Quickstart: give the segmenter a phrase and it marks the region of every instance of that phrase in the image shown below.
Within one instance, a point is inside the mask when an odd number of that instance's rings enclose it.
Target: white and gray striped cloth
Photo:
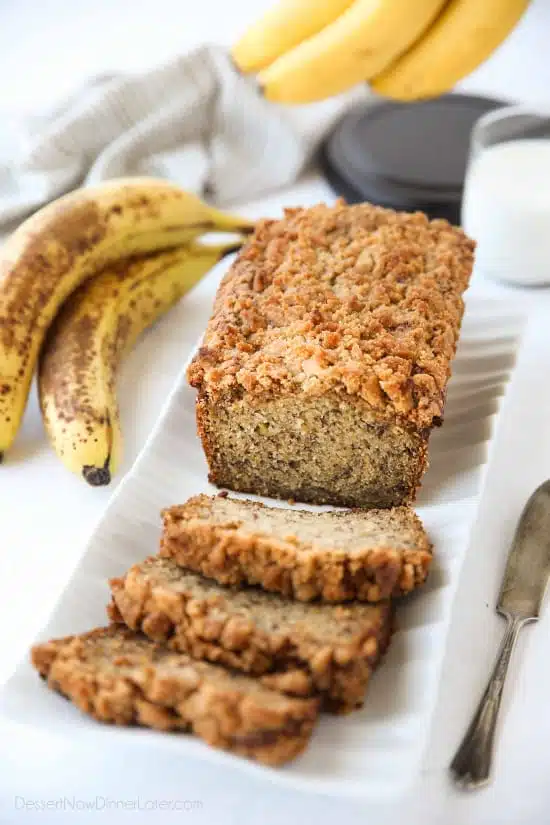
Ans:
[[[106,75],[96,78],[47,115],[36,116],[19,123],[0,120],[0,232],[4,232],[41,205],[82,184],[91,184],[113,177],[138,174],[170,178],[186,188],[209,196],[218,203],[243,202],[271,189],[291,184],[309,161],[323,135],[350,102],[365,93],[361,91],[323,103],[302,107],[281,107],[263,99],[253,79],[243,77],[235,68],[226,50],[216,46],[202,46],[164,66],[140,75]]]

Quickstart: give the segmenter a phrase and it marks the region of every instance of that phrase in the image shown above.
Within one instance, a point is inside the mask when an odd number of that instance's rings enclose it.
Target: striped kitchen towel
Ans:
[[[41,205],[78,186],[120,176],[147,175],[166,177],[219,203],[240,202],[293,182],[311,159],[320,140],[346,107],[368,93],[362,89],[323,103],[300,107],[283,107],[264,100],[253,78],[243,77],[234,66],[226,50],[216,46],[202,46],[164,66],[140,75],[112,74],[96,78],[47,115],[36,116],[21,123],[0,122],[0,231],[6,231]]]

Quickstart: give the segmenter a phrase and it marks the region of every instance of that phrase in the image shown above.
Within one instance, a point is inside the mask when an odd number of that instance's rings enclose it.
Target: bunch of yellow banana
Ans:
[[[258,72],[258,80],[267,98],[280,103],[306,103],[320,100],[344,91],[358,83],[368,81],[377,93],[396,100],[411,101],[434,97],[449,90],[491,55],[515,26],[528,5],[529,0],[322,0],[282,0],[248,30],[232,50],[233,59],[243,72]]]
[[[209,247],[191,243],[206,232],[248,233],[252,228],[250,220],[218,211],[169,182],[147,178],[130,178],[76,191],[52,203],[21,224],[0,251],[0,457],[13,442],[23,415],[31,381],[41,352],[40,399],[48,432],[58,453],[70,468],[83,473],[90,483],[106,483],[118,459],[120,441],[113,376],[122,353],[137,335],[196,282],[222,255],[240,244]],[[47,335],[55,317],[55,327]]]

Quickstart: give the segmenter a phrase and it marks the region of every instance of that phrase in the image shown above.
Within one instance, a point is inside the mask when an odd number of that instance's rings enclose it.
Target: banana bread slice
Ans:
[[[209,663],[196,661],[185,654],[172,651],[121,625],[107,627],[37,645],[31,650],[32,663],[52,688],[67,696],[83,711],[99,720],[120,725],[138,724],[162,730],[190,730],[211,745],[271,765],[281,764],[297,756],[307,746],[318,712],[317,700],[293,698],[261,685],[257,680]]]
[[[119,621],[176,650],[187,652],[195,658],[217,662],[247,672],[264,675],[262,683],[291,695],[306,696],[321,693],[325,710],[348,711],[362,704],[368,679],[389,642],[393,612],[389,600],[373,605],[355,602],[346,605],[304,604],[253,588],[237,591],[220,586],[196,573],[184,570],[172,560],[153,556],[134,566],[121,578],[111,579],[112,601],[108,608],[110,619]]]
[[[314,512],[265,506],[252,501],[214,496],[199,495],[188,500],[186,504],[163,510],[164,527],[159,554],[173,558],[180,565],[210,577],[224,585],[239,586],[243,584],[260,585],[265,589],[304,601],[318,599],[334,602],[356,599],[373,602],[411,591],[425,580],[432,559],[431,545],[419,519],[411,508],[404,506],[386,510],[362,510],[339,512]]]
[[[427,465],[427,444],[431,429],[442,421],[446,389],[463,313],[462,293],[467,287],[473,263],[474,242],[444,220],[429,221],[424,214],[401,213],[367,204],[348,206],[339,201],[335,206],[318,205],[308,209],[286,209],[283,220],[263,220],[221,283],[202,345],[188,370],[188,382],[198,390],[196,409],[197,425],[209,466],[209,480],[216,485],[238,491],[322,504],[387,507],[412,501]]]

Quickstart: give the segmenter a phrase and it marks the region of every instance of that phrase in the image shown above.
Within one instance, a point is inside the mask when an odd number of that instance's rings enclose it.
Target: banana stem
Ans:
[[[228,255],[233,253],[237,251],[242,248],[243,243],[236,243],[232,245],[228,245],[222,252],[221,255],[221,259],[222,259]]]
[[[213,244],[211,245],[199,242],[194,242],[188,246],[189,252],[193,255],[199,255],[203,254],[208,255],[217,254],[220,260],[230,254],[239,250],[243,245],[244,239],[218,244]]]
[[[249,234],[253,232],[256,225],[255,221],[236,214],[222,212],[216,209],[212,208],[212,219],[215,225],[214,231],[219,231],[236,232],[245,234]]]

